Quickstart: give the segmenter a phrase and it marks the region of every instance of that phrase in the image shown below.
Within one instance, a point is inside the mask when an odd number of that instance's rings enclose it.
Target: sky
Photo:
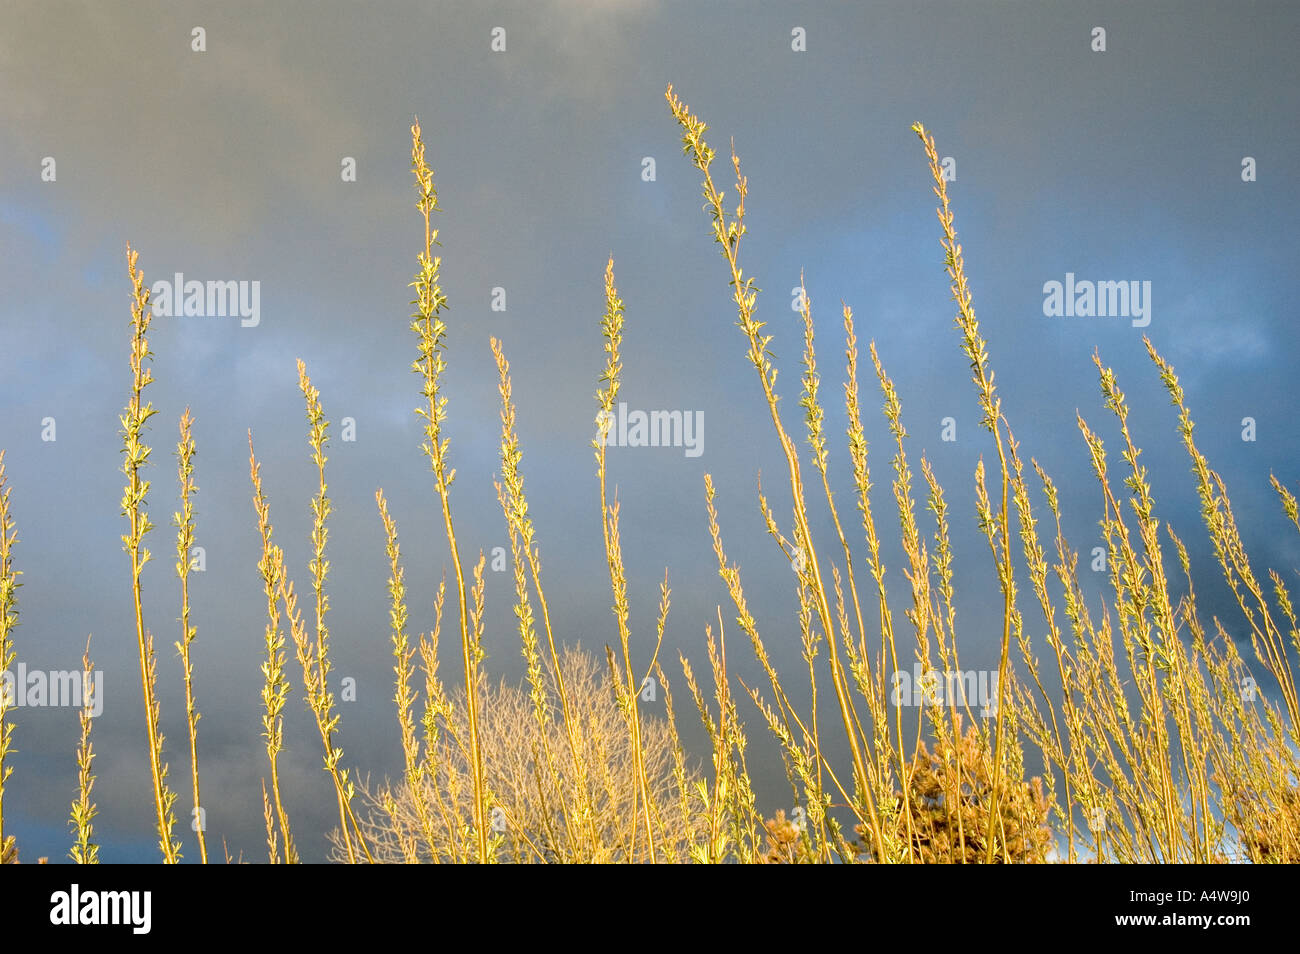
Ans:
[[[432,596],[449,557],[422,437],[409,300],[423,235],[410,168],[410,124],[418,115],[437,189],[449,365],[444,379],[458,538],[468,561],[509,543],[492,482],[499,471],[499,399],[489,337],[499,337],[511,364],[526,483],[559,639],[597,651],[616,643],[591,444],[602,352],[603,271],[610,255],[626,310],[622,399],[630,411],[670,410],[702,423],[697,447],[610,447],[631,594],[634,655],[648,663],[663,572],[674,589],[662,658],[680,682],[679,652],[707,672],[703,635],[722,613],[737,679],[762,677],[739,632],[710,548],[703,477],[712,474],[725,541],[780,672],[801,669],[790,562],[767,536],[754,496],[760,474],[789,533],[789,494],[779,445],[737,322],[728,274],[664,93],[669,84],[708,125],[718,181],[729,184],[732,141],[749,184],[742,267],[757,280],[787,428],[802,439],[798,389],[802,332],[792,293],[803,276],[816,326],[836,501],[853,516],[842,403],[844,303],[853,308],[861,347],[873,340],[898,390],[914,472],[925,452],[951,503],[962,663],[996,667],[1001,596],[974,513],[974,466],[992,454],[955,326],[929,169],[912,122],[925,123],[953,174],[949,187],[976,310],[1010,427],[1060,487],[1067,536],[1086,561],[1103,511],[1076,411],[1115,449],[1119,435],[1098,388],[1093,351],[1119,376],[1162,519],[1189,543],[1203,613],[1246,635],[1214,562],[1169,400],[1141,342],[1145,334],[1178,371],[1203,450],[1225,479],[1255,567],[1300,566],[1300,541],[1282,518],[1268,474],[1297,489],[1297,211],[1300,7],[1290,3],[793,2],[755,3],[556,0],[510,3],[1,2],[0,67],[0,429],[22,576],[13,649],[28,671],[78,670],[87,639],[104,681],[104,711],[95,721],[97,827],[104,860],[157,860],[122,500],[120,416],[130,394],[128,242],[146,281],[237,282],[258,304],[241,316],[154,315],[150,563],[143,573],[145,620],[159,641],[160,710],[174,786],[188,793],[174,542],[177,421],[188,406],[194,417],[197,540],[207,563],[191,582],[200,756],[209,845],[250,861],[264,858],[260,692],[264,615],[247,457],[252,429],[276,532],[299,591],[307,587],[313,467],[295,362],[303,360],[330,419],[330,613],[336,679],[355,679],[356,702],[339,702],[344,765],[377,778],[401,770],[393,710],[384,539],[373,495],[382,486],[401,535],[414,633],[432,626]],[[74,708],[18,708],[4,819],[25,857],[66,861],[78,725]],[[298,674],[287,717],[283,784],[303,857],[322,861],[335,810]],[[889,489],[891,440],[867,365],[862,396],[886,561],[902,609],[901,551]],[[492,679],[522,675],[510,572],[488,571],[486,647]],[[1133,282],[1141,315],[1052,315],[1050,283]],[[778,752],[752,705],[744,711],[764,814],[790,806]],[[679,699],[678,718],[697,758],[708,760],[694,712]],[[829,541],[825,499],[812,500],[815,531]],[[183,823],[186,860],[199,853]]]

